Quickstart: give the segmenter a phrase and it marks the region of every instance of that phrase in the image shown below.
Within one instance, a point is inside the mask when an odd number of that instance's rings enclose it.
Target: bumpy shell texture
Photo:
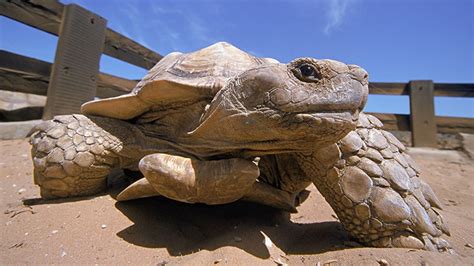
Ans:
[[[225,42],[220,42],[206,48],[190,53],[184,54],[177,52],[170,53],[154,66],[129,94],[111,98],[96,100],[86,103],[81,107],[81,113],[89,115],[96,115],[126,120],[140,116],[154,106],[184,106],[188,103],[206,99],[212,99],[217,92],[222,88],[226,80],[248,69],[267,63],[278,63],[278,61],[268,58],[257,58]]]

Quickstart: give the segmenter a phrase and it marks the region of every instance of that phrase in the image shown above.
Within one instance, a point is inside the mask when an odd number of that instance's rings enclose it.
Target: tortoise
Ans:
[[[34,182],[39,185],[42,198],[53,198],[92,195],[106,189],[108,176],[113,169],[140,170],[144,177],[133,183],[117,196],[117,200],[122,201],[161,195],[179,201],[191,203],[220,204],[246,200],[293,212],[308,196],[307,187],[313,183],[328,202],[349,234],[365,245],[380,247],[399,247],[451,252],[450,244],[441,237],[450,233],[439,212],[441,204],[428,184],[421,180],[419,168],[406,152],[405,146],[390,133],[382,129],[382,123],[373,116],[362,113],[368,94],[368,73],[360,67],[326,59],[298,58],[285,65],[274,59],[255,57],[225,42],[220,42],[203,49],[189,53],[172,52],[156,64],[128,95],[96,100],[83,104],[80,114],[58,116],[35,127],[31,136]]]

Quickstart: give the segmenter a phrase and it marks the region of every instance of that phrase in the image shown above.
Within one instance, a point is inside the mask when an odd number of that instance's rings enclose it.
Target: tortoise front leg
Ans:
[[[361,242],[376,247],[399,247],[443,251],[451,251],[449,243],[440,237],[444,233],[449,235],[449,231],[438,211],[441,205],[429,185],[420,180],[418,167],[404,151],[405,147],[391,134],[380,129],[383,125],[375,117],[362,114],[358,128],[337,143],[311,154],[297,154],[298,160],[300,165],[305,172],[313,177],[313,182],[334,210],[347,231]]]

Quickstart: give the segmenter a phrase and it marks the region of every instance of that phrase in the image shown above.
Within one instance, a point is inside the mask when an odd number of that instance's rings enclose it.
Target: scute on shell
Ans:
[[[257,58],[225,42],[220,42],[203,49],[190,53],[184,54],[177,52],[170,53],[157,63],[129,94],[116,97],[91,101],[82,105],[81,112],[88,115],[97,115],[125,120],[137,117],[151,109],[152,106],[166,106],[172,104],[184,105],[201,100],[211,100],[222,87],[227,79],[256,66],[267,63],[278,63],[278,61],[268,58]]]

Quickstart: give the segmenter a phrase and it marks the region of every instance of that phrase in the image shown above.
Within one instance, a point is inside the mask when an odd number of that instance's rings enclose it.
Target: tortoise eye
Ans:
[[[308,64],[304,64],[298,67],[302,77],[305,79],[312,81],[317,81],[319,78],[319,74],[315,68],[314,66]]]

